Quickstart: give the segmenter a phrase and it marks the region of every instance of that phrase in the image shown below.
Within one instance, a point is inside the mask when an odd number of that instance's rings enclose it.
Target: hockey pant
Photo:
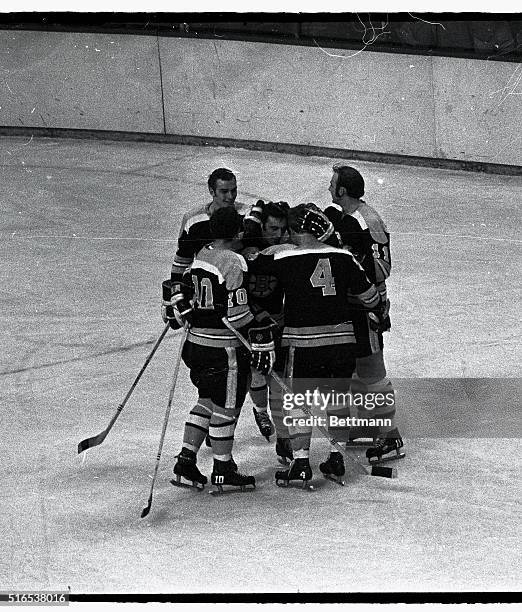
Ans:
[[[197,453],[208,432],[210,437],[214,459],[227,462],[231,458],[235,429],[240,412],[245,399],[250,377],[250,363],[249,352],[242,348],[219,348],[197,345],[190,342],[185,343],[183,351],[183,360],[190,370],[191,381],[198,390],[198,401],[190,412],[184,428],[183,446]]]

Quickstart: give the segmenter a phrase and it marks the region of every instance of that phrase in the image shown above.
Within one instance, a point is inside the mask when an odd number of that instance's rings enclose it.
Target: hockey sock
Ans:
[[[237,421],[238,413],[238,409],[233,409],[214,406],[210,421],[209,433],[214,459],[221,461],[229,461],[232,456],[232,451],[234,439],[234,433]]]
[[[395,408],[395,393],[391,382],[386,378],[375,383],[364,385],[364,381],[361,381],[365,390],[362,399],[361,406],[357,406],[357,417],[362,425],[362,429],[366,428],[364,424],[369,422],[372,433],[372,437],[384,436],[396,427],[395,420],[396,409]],[[371,423],[377,420],[380,422],[372,427]]]
[[[339,442],[347,442],[349,439],[349,428],[350,406],[348,402],[345,404],[335,405],[329,404],[326,409],[327,419],[327,427],[328,431],[333,438]]]
[[[269,382],[270,400],[270,408],[272,419],[273,420],[278,438],[290,438],[288,427],[283,420],[288,413],[288,410],[283,410],[283,401],[281,387],[271,377]]]
[[[268,387],[266,377],[253,369],[251,383],[249,391],[250,396],[254,405],[254,409],[258,412],[266,412],[268,405]]]
[[[307,418],[305,417],[308,416],[298,409],[293,409],[289,411],[291,416],[290,421],[291,423],[288,428],[293,452],[295,458],[301,457],[300,453],[304,453],[309,453],[312,431],[312,427],[310,426],[299,424],[299,419]],[[307,454],[303,456],[308,456]]]
[[[354,381],[357,385],[357,390],[352,385],[352,392],[359,391],[362,395],[362,400],[357,405],[357,418],[362,419],[372,419],[387,420],[386,424],[373,427],[373,437],[382,436],[395,428],[395,395],[392,383],[388,380],[382,350],[370,355],[357,359],[356,368],[358,380]]]
[[[209,398],[198,398],[198,402],[190,412],[187,420],[185,424],[183,439],[183,447],[184,447],[197,453],[199,450],[209,430],[209,423],[212,412],[212,404]]]

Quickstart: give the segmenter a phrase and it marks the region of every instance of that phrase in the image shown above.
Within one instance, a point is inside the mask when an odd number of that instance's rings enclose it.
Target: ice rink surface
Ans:
[[[161,281],[169,275],[182,213],[209,200],[205,179],[215,167],[228,166],[238,175],[239,200],[251,204],[258,198],[327,204],[332,160],[233,149],[100,141],[1,138],[2,193],[0,234],[2,255],[1,378],[1,590],[70,590],[74,593],[122,593],[484,591],[520,589],[520,383],[520,178],[403,166],[353,162],[367,180],[366,200],[380,211],[392,233],[393,272],[389,283],[393,328],[387,336],[385,353],[390,379],[398,381],[398,421],[404,432],[407,457],[398,463],[399,478],[390,480],[347,474],[345,488],[320,478],[318,464],[328,452],[325,440],[313,439],[311,460],[317,489],[312,493],[276,488],[272,478],[277,465],[273,446],[258,435],[247,399],[237,432],[234,456],[242,471],[256,475],[257,491],[220,497],[172,487],[168,481],[181,442],[183,423],[195,397],[185,367],[181,369],[150,515],[139,518],[148,497],[180,334],[169,332],[105,443],[78,457],[77,442],[105,429],[163,328],[159,307]],[[421,402],[408,394],[408,384],[423,378],[438,378],[436,395]],[[444,425],[461,419],[474,425],[457,438]],[[209,475],[212,455],[205,446],[200,453],[201,470]]]

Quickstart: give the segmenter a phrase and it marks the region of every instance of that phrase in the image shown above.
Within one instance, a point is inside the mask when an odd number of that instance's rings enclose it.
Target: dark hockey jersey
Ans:
[[[381,296],[382,301],[386,301],[386,287],[385,282],[391,271],[390,237],[386,226],[377,212],[365,202],[362,202],[357,210],[349,214],[345,214],[339,205],[333,204],[326,208],[325,213],[333,224],[335,231],[339,233],[343,246],[347,247],[357,258],[363,267],[370,281],[375,284]]]
[[[213,241],[214,237],[211,236],[209,219],[211,203],[193,209],[184,215],[182,221],[178,241],[176,253],[172,264],[171,277],[172,281],[179,281],[187,268],[192,262],[196,254],[206,245]],[[234,206],[241,215],[245,214],[247,209],[246,205],[241,203],[236,202]]]
[[[235,335],[224,325],[222,319],[225,315],[234,328],[240,329],[250,324],[254,318],[248,304],[247,286],[248,282],[248,270],[246,262],[242,256],[230,250],[215,249],[210,244],[201,249],[182,279],[192,290],[194,309],[192,326],[189,331],[188,340],[196,344],[217,347],[237,347],[241,345]]]
[[[258,320],[263,321],[267,316],[275,322],[281,328],[283,325],[283,300],[284,294],[281,286],[273,275],[249,270],[248,294],[252,310]],[[270,255],[280,249],[282,245],[274,245],[268,246],[260,240],[257,247],[249,246],[243,249],[242,253],[248,264],[257,258],[260,252],[266,255]]]
[[[354,301],[358,303],[360,308],[372,308],[378,305],[379,297],[374,285],[370,283],[363,269],[348,250],[339,249],[318,243],[312,247],[299,247],[295,245],[280,245],[271,249],[271,253],[263,252],[249,265],[251,274],[266,274],[274,277],[284,294],[284,325],[282,346],[308,347],[337,344],[355,343],[355,336],[350,314]]]

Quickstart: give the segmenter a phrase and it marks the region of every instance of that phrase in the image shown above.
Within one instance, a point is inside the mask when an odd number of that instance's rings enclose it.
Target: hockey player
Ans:
[[[361,336],[358,340],[360,349],[356,370],[361,386],[359,390],[363,393],[373,393],[394,394],[393,387],[387,376],[383,355],[383,332],[390,329],[389,306],[386,289],[386,282],[391,270],[391,262],[389,233],[380,215],[362,199],[365,189],[364,179],[356,169],[345,165],[334,165],[329,190],[333,204],[325,209],[325,214],[331,220],[343,243],[357,257],[368,277],[376,286],[380,295],[380,312],[370,319],[360,312],[353,314],[359,321],[354,321],[356,330]],[[403,442],[395,423],[395,401],[389,405],[375,408],[372,412],[372,416],[388,420],[392,425],[380,429],[375,436],[371,431],[371,437],[375,437],[375,445],[367,450],[366,455],[370,462],[378,462],[405,456],[399,449],[403,447]],[[352,439],[364,436],[367,432],[354,430],[351,435]],[[377,332],[377,342],[368,342]],[[358,416],[367,417],[367,413],[361,409]]]
[[[373,284],[369,282],[363,270],[349,251],[328,246],[317,239],[317,213],[303,205],[290,209],[288,221],[290,238],[294,245],[285,244],[261,253],[251,264],[251,271],[260,274],[269,274],[275,277],[284,294],[284,324],[282,344],[286,349],[286,376],[288,380],[306,379],[313,388],[315,379],[342,379],[349,387],[349,379],[354,368],[357,354],[356,340],[352,323],[348,318],[349,294],[365,309],[373,309],[379,305],[379,296]],[[294,459],[287,470],[275,472],[276,482],[286,484],[294,480],[302,482],[304,487],[313,474],[308,460],[312,429],[311,425],[292,419],[290,431]],[[331,453],[328,459],[319,466],[324,475],[340,477],[344,474],[344,462],[341,453]]]
[[[212,198],[211,202],[193,209],[184,215],[180,230],[177,247],[171,271],[171,279],[174,291],[178,287],[185,271],[190,265],[201,248],[212,241],[209,222],[210,215],[215,211],[224,207],[231,207],[243,215],[247,212],[247,207],[243,204],[236,202],[237,192],[237,181],[233,172],[225,168],[218,168],[212,172],[208,178],[208,189]],[[266,423],[266,419],[261,423],[256,413],[256,424],[264,436],[267,430],[261,430],[261,425]],[[210,441],[207,437],[207,445],[210,446]]]
[[[240,474],[232,458],[232,450],[236,423],[246,394],[251,365],[264,374],[269,373],[275,358],[271,327],[261,328],[253,326],[254,317],[248,305],[247,294],[247,266],[243,257],[236,252],[242,245],[237,238],[241,228],[242,218],[232,206],[217,209],[210,217],[209,225],[214,241],[201,249],[175,289],[172,298],[166,308],[179,325],[188,322],[190,327],[182,355],[184,361],[189,368],[191,380],[198,390],[198,401],[191,411],[185,425],[182,448],[174,468],[175,479],[171,483],[180,486],[188,486],[185,481],[202,489],[208,480],[199,470],[196,463],[197,453],[209,431],[214,461],[211,481],[221,492],[224,485],[243,488],[255,486],[255,477]],[[231,325],[249,338],[254,349],[251,356],[222,321],[225,315]]]
[[[285,202],[266,202],[259,199],[246,216],[244,221],[243,246],[242,254],[248,260],[264,249],[280,243],[287,235],[287,216],[289,205]],[[276,453],[282,460],[291,459],[291,449],[289,444],[287,428],[283,426],[280,388],[273,381],[253,370],[249,394],[253,402],[253,412],[260,432],[268,440],[277,431]],[[271,287],[271,278],[265,275],[251,275],[249,281],[249,296],[258,321],[268,323],[276,323],[282,330],[282,294]],[[271,413],[275,423],[275,428],[268,413],[268,403],[269,387],[271,400]],[[280,360],[276,360],[276,370],[279,370]],[[276,355],[280,352],[276,346]]]
[[[218,168],[211,173],[208,179],[208,189],[212,198],[211,202],[193,209],[184,215],[179,234],[177,248],[172,266],[171,279],[174,283],[180,281],[185,271],[189,267],[198,251],[212,240],[209,224],[210,215],[215,211],[223,207],[233,207],[239,212],[246,210],[244,205],[236,202],[237,192],[237,185],[236,178],[232,171],[225,168]]]

